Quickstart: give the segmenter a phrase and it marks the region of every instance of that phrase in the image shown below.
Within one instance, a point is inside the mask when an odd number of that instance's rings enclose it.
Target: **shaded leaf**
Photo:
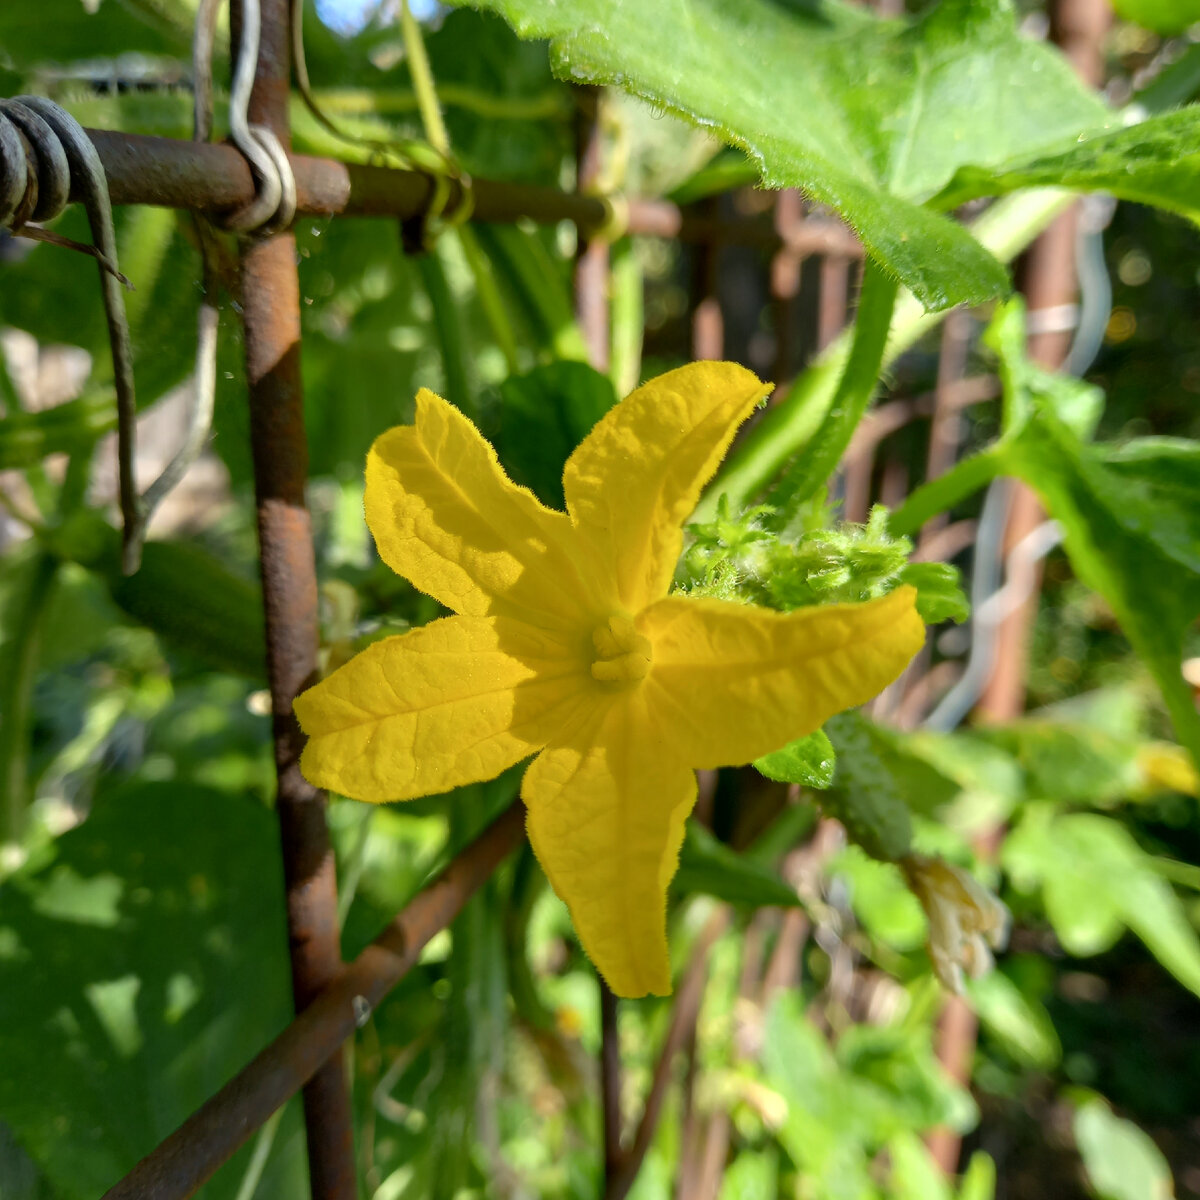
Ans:
[[[706,894],[733,903],[761,906],[800,907],[801,901],[795,890],[787,885],[770,868],[748,859],[719,841],[707,830],[693,821],[688,823],[679,861],[679,868],[671,883],[671,891],[677,895]]]
[[[87,1200],[103,1192],[221,1085],[288,1022],[291,1009],[277,831],[272,814],[257,801],[172,782],[131,787],[100,804],[84,824],[60,837],[40,864],[16,874],[0,890],[0,1115],[61,1196]],[[297,1195],[304,1176],[294,1122],[282,1138],[262,1194]],[[209,1185],[213,1197],[235,1194],[249,1149]]]
[[[1141,849],[1127,829],[1114,819],[1084,812],[1055,816],[1048,805],[1034,805],[1003,845],[1002,860],[1018,889],[1028,892],[1040,886],[1046,913],[1066,950],[1078,956],[1092,955],[1110,947],[1125,926],[1135,933],[1162,965],[1186,987],[1200,996],[1200,943],[1177,895],[1160,874],[1154,858]]]
[[[1175,1195],[1170,1169],[1162,1153],[1148,1135],[1135,1124],[1116,1116],[1101,1099],[1084,1104],[1076,1111],[1073,1123],[1075,1139],[1094,1193],[1101,1200],[1167,1200]]]
[[[0,469],[26,468],[55,453],[68,453],[87,448],[103,435],[115,429],[117,422],[114,394],[93,392],[80,398],[31,413],[18,412],[0,419]]]
[[[612,380],[584,363],[556,362],[519,376],[510,377],[500,387],[502,403],[498,452],[514,480],[531,488],[546,505],[562,510],[565,506],[562,482],[563,467],[569,455],[617,400]]]
[[[96,572],[104,580],[117,607],[164,639],[168,645],[194,656],[206,664],[256,679],[265,672],[266,657],[261,599],[258,587],[236,575],[200,545],[178,541],[149,541],[144,546],[140,570],[130,577],[123,573],[120,563],[120,533],[90,513],[55,538],[54,550]]]
[[[1051,1018],[1042,1004],[1026,995],[1009,976],[999,970],[993,970],[982,976],[968,981],[967,990],[971,1004],[986,1030],[1016,1062],[1023,1066],[1045,1070],[1052,1068],[1062,1059],[1062,1048]]]

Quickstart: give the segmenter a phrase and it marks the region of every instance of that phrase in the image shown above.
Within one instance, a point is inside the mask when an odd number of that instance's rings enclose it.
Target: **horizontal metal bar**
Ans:
[[[102,1200],[181,1200],[194,1194],[275,1110],[301,1089],[416,962],[427,941],[453,921],[471,895],[520,842],[524,832],[524,808],[517,800],[405,907],[374,942],[325,987],[274,1041],[108,1192]]]
[[[190,141],[88,129],[107,174],[112,203],[122,205],[151,205],[218,213],[244,206],[254,197],[254,181],[244,157],[231,145],[201,145]],[[433,197],[433,183],[427,175],[406,169],[366,165],[293,154],[291,160],[297,184],[298,212],[310,216],[351,215],[407,219],[421,216]],[[628,202],[628,231],[636,235],[778,248],[784,245],[798,254],[828,254],[859,258],[862,248],[846,226],[830,218],[807,218],[783,239],[768,218],[731,220],[698,215],[666,200],[633,199]],[[542,224],[568,219],[587,234],[608,223],[609,207],[597,197],[501,181],[474,179],[474,219],[499,224],[529,219]],[[461,194],[458,182],[452,182],[447,211],[456,209]]]

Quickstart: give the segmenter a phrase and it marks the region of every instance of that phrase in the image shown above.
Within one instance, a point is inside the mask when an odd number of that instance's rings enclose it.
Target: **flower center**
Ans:
[[[627,617],[615,615],[594,630],[592,637],[596,657],[591,665],[591,674],[597,681],[619,683],[635,683],[644,678],[650,669],[652,654],[650,641],[637,632],[632,621]]]

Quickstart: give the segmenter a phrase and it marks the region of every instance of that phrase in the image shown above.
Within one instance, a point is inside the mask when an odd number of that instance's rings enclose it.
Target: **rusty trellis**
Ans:
[[[448,865],[353,963],[342,964],[338,942],[336,890],[323,795],[302,780],[297,767],[300,737],[291,702],[316,673],[317,601],[314,553],[304,495],[307,461],[300,369],[299,289],[294,238],[288,230],[244,239],[241,257],[242,302],[280,819],[296,1017],[283,1033],[106,1194],[113,1200],[174,1200],[191,1195],[289,1098],[303,1088],[312,1191],[321,1200],[349,1200],[357,1195],[351,1111],[340,1050],[362,1019],[409,970],[430,938],[449,923],[523,836],[521,805],[516,802]],[[657,198],[629,200],[622,225],[629,234],[672,238],[696,244],[693,340],[696,357],[721,357],[724,342],[717,265],[720,246],[747,246],[772,254],[771,293],[777,316],[776,364],[782,380],[796,369],[783,342],[797,302],[800,263],[820,255],[817,344],[827,344],[845,321],[852,262],[863,255],[857,239],[835,219],[804,215],[798,193],[784,192],[771,215],[734,217],[715,199],[687,209]],[[103,166],[113,204],[163,206],[220,216],[255,200],[256,178],[236,147],[88,129]],[[579,187],[571,192],[477,179],[472,183],[473,221],[573,221],[582,239],[576,274],[576,307],[590,352],[599,365],[607,349],[607,246],[596,235],[612,221],[612,205],[590,191],[598,169],[594,93],[579,89]],[[438,185],[421,172],[289,154],[299,214],[418,218],[427,211]],[[621,1142],[614,1002],[605,1002],[605,1154],[608,1196],[625,1194],[653,1132],[673,1056],[692,1039],[705,968],[703,953],[688,972],[641,1124],[627,1148]],[[883,438],[911,420],[932,416],[943,435],[958,407],[994,396],[993,381],[962,380],[957,369],[929,400],[896,401],[865,422],[848,457],[847,505],[865,511],[876,449]],[[289,145],[290,0],[261,0],[262,36],[249,116]],[[694,1195],[716,1195],[709,1153]],[[1077,15],[1103,0],[1060,0],[1060,13]],[[441,202],[453,210],[462,200],[457,179]],[[1090,27],[1076,34],[1079,47],[1096,35]],[[947,1167],[957,1144],[938,1147]],[[920,692],[918,679],[905,698]]]

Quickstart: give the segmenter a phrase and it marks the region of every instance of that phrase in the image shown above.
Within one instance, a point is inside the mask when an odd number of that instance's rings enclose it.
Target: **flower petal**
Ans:
[[[564,488],[568,510],[590,555],[596,556],[616,588],[616,601],[630,614],[666,595],[682,545],[681,524],[694,510],[701,488],[711,478],[741,422],[771,389],[749,371],[732,363],[700,362],[667,373],[642,386],[611,410],[571,455],[564,470]]]
[[[531,492],[514,484],[504,473],[493,449],[466,416],[425,388],[417,394],[415,424],[393,428],[375,440],[367,459],[365,504],[366,518],[382,558],[395,571],[457,613],[476,616],[498,613],[561,627],[582,600],[569,548],[572,534],[568,517],[543,506]]]
[[[652,644],[652,668],[641,687],[657,725],[670,733],[674,751],[694,768],[743,764],[816,730],[831,715],[867,701],[897,677],[924,642],[924,626],[915,609],[916,590],[906,585],[875,601],[801,609],[785,615],[758,607],[705,599],[669,598],[649,607],[636,621],[637,628]]]
[[[590,684],[586,664],[571,660],[560,638],[504,618],[449,617],[372,645],[295,700],[295,711],[309,739],[301,758],[301,772],[311,783],[357,799],[378,802],[411,798],[490,778],[543,747],[562,726]]]
[[[528,831],[533,848],[557,894],[566,902],[584,948],[615,994],[629,997],[670,994],[671,983],[666,934],[666,888],[677,867],[685,820],[696,800],[695,774],[666,750],[665,738],[648,724],[648,714],[634,692],[582,724],[572,736],[542,752],[526,773],[521,792],[528,809]]]

